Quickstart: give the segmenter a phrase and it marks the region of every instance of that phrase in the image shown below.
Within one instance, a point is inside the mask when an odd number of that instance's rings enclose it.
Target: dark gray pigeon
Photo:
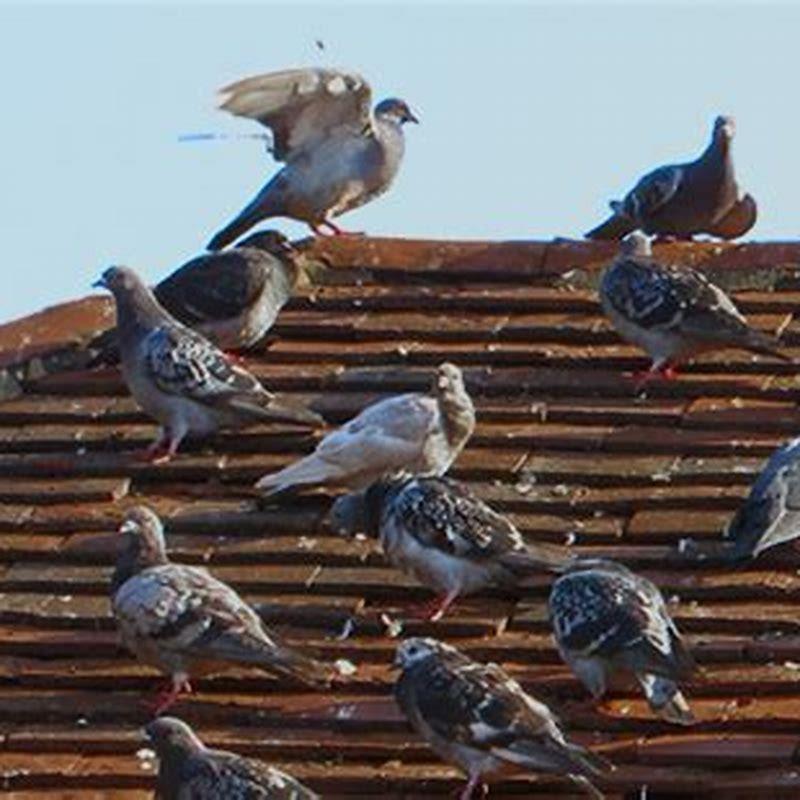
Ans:
[[[322,419],[304,407],[280,400],[265,389],[253,375],[234,363],[205,337],[174,319],[158,302],[151,291],[133,270],[123,267],[110,267],[96,284],[111,291],[116,302],[117,318],[122,374],[133,397],[145,412],[162,424],[161,434],[147,452],[151,457],[172,458],[186,434],[201,436],[212,434],[221,428],[234,428],[258,422],[285,422],[304,425],[322,425]]]
[[[353,531],[361,519],[365,532],[379,539],[384,553],[390,562],[436,592],[439,598],[429,608],[431,621],[439,619],[459,596],[476,592],[491,586],[511,587],[528,576],[547,570],[563,570],[570,562],[571,556],[565,548],[544,543],[526,543],[519,531],[510,520],[494,511],[464,485],[449,478],[400,476],[381,480],[369,487],[361,496],[362,507],[358,507],[357,495],[348,495],[335,502],[330,515],[331,526],[336,530]]]
[[[371,87],[360,75],[331,69],[305,68],[281,71],[244,79],[223,89],[221,108],[235,115],[256,120],[271,130],[273,141],[271,151],[275,159],[286,164],[233,221],[214,236],[207,247],[211,250],[222,249],[260,221],[279,216],[305,221],[318,235],[322,226],[337,234],[342,232],[330,219],[368,202],[388,190],[398,170],[404,153],[403,123],[418,121],[404,101],[394,98],[383,100],[372,110]]]
[[[147,725],[144,730],[159,759],[159,770],[156,783],[155,800],[316,800],[318,796],[292,776],[265,763],[229,752],[207,748],[188,724],[177,718],[159,717]]]
[[[567,740],[553,712],[545,705],[531,696],[498,665],[478,663],[448,644],[429,638],[411,638],[402,642],[397,651],[396,664],[403,670],[395,686],[396,701],[411,725],[442,759],[461,768],[469,779],[459,800],[469,800],[475,788],[484,780],[515,772],[536,772],[567,776],[578,783],[595,797],[603,797],[588,779],[612,769],[605,759]]]
[[[652,710],[667,721],[686,725],[695,721],[677,682],[691,673],[695,663],[682,641],[659,591],[654,584],[615,562],[597,559],[584,559],[554,582],[549,601],[550,615],[556,642],[563,659],[597,700],[604,694],[610,680],[619,673],[633,673],[643,689]]]
[[[770,548],[794,539],[800,535],[800,438],[796,438],[777,449],[771,456],[750,490],[749,494],[725,529],[725,537],[730,543],[729,555],[732,560],[739,561],[754,558]]]
[[[475,423],[474,405],[464,386],[461,370],[452,364],[443,363],[437,369],[430,394],[405,394],[380,401],[368,407],[340,428],[326,436],[311,454],[277,472],[262,477],[255,486],[267,497],[302,487],[321,486],[342,486],[354,489],[363,489],[384,476],[404,472],[412,474],[444,474],[460,453],[473,431]]]
[[[128,511],[119,531],[126,537],[111,580],[111,605],[122,642],[141,661],[170,676],[169,686],[158,696],[151,710],[157,715],[173,704],[183,691],[191,692],[190,677],[231,663],[252,665],[312,686],[326,686],[334,675],[331,668],[280,643],[267,629],[256,612],[229,586],[213,577],[205,569],[171,563],[167,555],[161,521],[152,510],[141,505]]]
[[[735,127],[732,117],[721,116],[716,118],[710,143],[699,158],[689,163],[663,166],[645,175],[621,201],[611,201],[612,217],[585,235],[591,239],[620,239],[638,228],[648,234],[687,239],[702,233],[733,239],[744,234],[756,222],[756,203],[750,195],[742,196],[735,177],[731,150]]]
[[[654,361],[646,377],[674,377],[674,369],[678,364],[706,351],[725,349],[742,349],[791,361],[789,357],[779,351],[780,344],[776,338],[750,327],[729,297],[701,273],[691,268],[660,264],[653,259],[649,239],[637,232],[628,236],[621,244],[619,256],[604,273],[599,288],[600,301],[604,311],[619,334],[644,349]]]
[[[274,323],[280,311],[290,298],[302,272],[301,257],[285,236],[277,231],[269,230],[248,236],[236,247],[221,253],[207,254],[190,260],[153,288],[156,300],[178,321],[200,332],[217,346],[226,351],[249,349],[261,341]],[[119,358],[116,328],[112,328],[96,337],[87,347],[96,353],[91,365],[118,363]]]

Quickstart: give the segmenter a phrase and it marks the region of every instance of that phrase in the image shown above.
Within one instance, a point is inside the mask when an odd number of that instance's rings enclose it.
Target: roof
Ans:
[[[595,705],[560,661],[550,635],[546,612],[547,578],[536,579],[519,594],[507,590],[463,600],[439,623],[407,623],[406,632],[437,635],[482,659],[495,659],[556,708],[575,739],[596,747],[620,766],[609,786],[634,795],[646,783],[652,797],[715,790],[730,798],[799,791],[800,635],[798,556],[789,545],[735,571],[681,541],[714,542],[772,448],[800,429],[794,365],[735,351],[708,355],[685,369],[682,380],[655,385],[639,400],[622,372],[647,366],[642,353],[621,343],[601,316],[592,288],[615,247],[587,242],[441,242],[346,238],[312,243],[307,254],[320,261],[315,283],[289,304],[263,346],[246,361],[268,387],[307,398],[335,424],[380,396],[426,386],[431,368],[446,359],[462,366],[478,409],[478,429],[452,472],[513,518],[528,538],[560,542],[625,561],[661,586],[703,669],[685,688],[699,724],[682,730],[654,718],[637,690],[621,691]],[[145,501],[166,517],[170,550],[176,560],[205,564],[260,606],[270,624],[325,657],[349,659],[359,667],[353,684],[320,697],[251,670],[231,670],[196,681],[197,694],[174,707],[207,741],[280,764],[329,797],[432,797],[451,792],[461,780],[409,730],[391,699],[393,642],[378,619],[428,595],[385,563],[369,543],[336,538],[319,522],[329,499],[317,492],[278,509],[252,510],[253,480],[312,448],[315,435],[266,426],[221,435],[210,445],[190,445],[170,465],[154,466],[129,457],[155,430],[127,396],[116,369],[81,369],[81,343],[114,318],[106,299],[91,298],[57,307],[0,328],[0,590],[0,775],[14,797],[140,798],[152,784],[152,764],[139,758],[138,730],[147,718],[139,703],[158,678],[120,649],[106,599],[112,551],[94,537],[114,531],[126,506]],[[800,243],[770,244],[680,244],[656,247],[656,256],[695,263],[728,288],[755,326],[781,334],[789,353],[800,346]],[[494,786],[490,797],[557,795],[575,790],[564,780],[519,777]]]

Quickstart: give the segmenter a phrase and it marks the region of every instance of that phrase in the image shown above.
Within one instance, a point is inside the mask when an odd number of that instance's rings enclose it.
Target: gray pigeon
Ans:
[[[153,292],[157,301],[178,321],[200,332],[224,351],[249,349],[261,341],[274,323],[279,312],[290,298],[302,272],[301,257],[285,236],[277,231],[269,230],[250,235],[235,248],[221,253],[207,254],[190,260],[154,287]],[[116,328],[101,333],[87,347],[95,353],[91,365],[118,363],[119,358]]]
[[[595,797],[602,797],[588,778],[608,771],[612,767],[604,759],[588,750],[567,741],[554,714],[548,707],[528,694],[496,663],[482,664],[472,660],[452,646],[430,638],[410,638],[401,643],[397,650],[396,663],[403,670],[395,686],[395,699],[411,725],[442,759],[461,768],[469,779],[459,800],[468,800],[479,783],[503,773],[516,772],[539,772],[567,776],[579,783]]]
[[[302,486],[341,486],[361,490],[384,476],[400,473],[441,475],[447,470],[462,450],[473,431],[475,423],[474,405],[465,389],[461,369],[445,362],[437,368],[431,394],[404,394],[375,403],[321,441],[314,452],[280,471],[264,476],[256,485],[267,497]]]
[[[612,217],[585,235],[591,239],[619,239],[636,229],[661,236],[689,239],[694,235],[704,233],[731,239],[743,235],[756,222],[756,203],[750,195],[742,196],[735,178],[731,149],[735,126],[732,117],[721,116],[716,118],[710,143],[699,159],[685,164],[663,166],[645,175],[621,201],[611,201]]]
[[[732,348],[770,355],[788,361],[792,359],[778,351],[779,341],[773,337],[751,328],[728,296],[701,273],[691,268],[659,264],[653,259],[649,239],[636,231],[622,242],[619,256],[605,272],[600,283],[599,296],[604,311],[619,334],[645,350],[654,361],[646,377],[674,377],[674,366],[702,352]]]
[[[732,560],[738,561],[756,557],[767,549],[794,539],[800,534],[800,438],[795,438],[774,452],[751,488],[750,493],[726,527],[725,536],[730,542],[729,554]]]
[[[148,450],[149,456],[167,459],[173,457],[186,434],[202,436],[216,432],[219,428],[236,427],[266,421],[279,421],[305,425],[320,425],[323,421],[318,415],[298,405],[279,400],[265,389],[254,376],[228,359],[225,354],[203,336],[175,320],[160,304],[134,271],[124,267],[110,267],[96,284],[112,292],[116,303],[122,374],[133,397],[145,412],[161,423],[161,434]]]
[[[619,673],[633,673],[643,689],[653,711],[670,722],[689,725],[695,720],[676,682],[691,673],[694,662],[668,612],[661,594],[654,584],[617,563],[599,559],[584,559],[554,582],[549,601],[550,615],[556,641],[563,659],[596,699],[604,695],[609,679]]]
[[[358,74],[322,68],[303,68],[265,74],[239,81],[223,89],[221,108],[235,115],[256,120],[271,130],[273,141],[271,151],[275,159],[286,163],[235,219],[213,237],[208,246],[210,250],[222,249],[260,221],[277,216],[288,217],[306,222],[315,234],[320,234],[322,225],[335,234],[343,233],[330,219],[368,202],[388,190],[398,170],[404,153],[403,123],[418,121],[405,102],[395,98],[383,100],[372,110],[370,85]]]
[[[546,570],[563,570],[570,562],[570,554],[565,548],[548,544],[528,544],[510,520],[494,511],[463,484],[444,477],[400,477],[382,479],[369,487],[363,495],[361,509],[349,494],[334,504],[331,514],[332,528],[346,530],[356,528],[353,511],[363,518],[365,532],[379,539],[384,553],[390,562],[436,592],[439,598],[430,606],[430,620],[440,619],[452,603],[461,595],[473,593],[490,586],[512,586],[532,574]]]
[[[189,725],[177,718],[159,717],[148,724],[144,730],[159,759],[159,767],[154,800],[315,800],[319,797],[295,778],[268,764],[225,751],[211,749],[205,746]]]
[[[171,676],[168,687],[158,695],[152,710],[157,715],[174,703],[183,691],[191,692],[190,675],[198,675],[227,663],[254,665],[312,686],[327,686],[333,675],[332,669],[278,642],[266,628],[257,613],[229,586],[210,575],[205,569],[171,563],[167,555],[161,521],[152,510],[140,505],[128,511],[119,531],[125,538],[111,581],[111,605],[122,642],[141,661]]]

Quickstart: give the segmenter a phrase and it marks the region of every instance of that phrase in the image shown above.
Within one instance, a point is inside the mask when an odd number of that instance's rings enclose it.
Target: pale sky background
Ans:
[[[0,81],[5,111],[0,131],[0,212],[4,278],[0,315],[3,321],[89,291],[89,283],[111,262],[132,265],[154,281],[202,250],[209,237],[235,214],[274,171],[261,142],[246,140],[180,144],[179,135],[194,132],[257,132],[258,125],[215,111],[215,90],[234,79],[291,66],[325,64],[357,69],[371,81],[375,96],[402,95],[421,118],[421,126],[409,126],[406,159],[393,189],[381,199],[342,218],[343,226],[378,234],[424,237],[521,239],[578,236],[605,216],[607,199],[621,195],[642,172],[661,163],[691,158],[705,146],[714,115],[728,112],[738,119],[734,152],[740,181],[759,200],[760,218],[753,235],[764,240],[798,236],[798,146],[800,142],[800,5],[671,3],[479,4],[304,3],[87,5],[61,4],[0,5]],[[278,221],[289,235],[306,235],[304,226]],[[327,47],[321,54],[313,44],[319,37]]]

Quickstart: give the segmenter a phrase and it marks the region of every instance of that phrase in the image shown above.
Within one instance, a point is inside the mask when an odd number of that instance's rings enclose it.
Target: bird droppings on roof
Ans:
[[[286,393],[339,425],[371,402],[401,391],[426,391],[435,366],[447,360],[461,367],[477,409],[477,430],[450,473],[513,521],[527,540],[572,544],[579,552],[618,559],[658,584],[700,669],[681,685],[698,723],[680,729],[654,717],[637,686],[614,689],[596,704],[558,657],[546,614],[550,577],[534,575],[519,593],[498,589],[459,599],[439,623],[409,620],[406,609],[429,598],[426,589],[388,566],[366,543],[334,535],[322,522],[331,498],[322,491],[256,511],[252,483],[313,450],[319,435],[268,424],[219,436],[209,443],[192,442],[167,466],[133,462],[127,456],[151,440],[155,427],[131,402],[115,369],[86,370],[81,344],[114,321],[109,302],[97,297],[53,308],[0,328],[0,616],[0,771],[4,788],[20,797],[145,798],[152,792],[153,772],[142,767],[140,729],[148,718],[139,701],[157,676],[126,653],[117,641],[107,597],[118,524],[125,509],[146,502],[164,518],[172,560],[206,565],[256,607],[271,629],[355,673],[323,695],[251,669],[220,670],[197,680],[194,694],[174,706],[208,744],[274,763],[326,797],[445,797],[463,782],[411,730],[391,697],[396,633],[440,637],[479,661],[498,661],[523,686],[558,711],[571,740],[594,749],[619,767],[601,784],[609,797],[665,796],[790,797],[800,791],[798,767],[800,557],[786,544],[735,570],[713,553],[722,531],[771,451],[800,429],[794,365],[731,350],[705,356],[683,369],[680,380],[651,386],[638,401],[625,374],[648,366],[643,352],[622,343],[603,318],[593,289],[615,246],[583,242],[438,242],[348,238],[307,244],[306,256],[319,262],[315,284],[288,303],[264,344],[246,356],[246,366],[272,390]],[[754,327],[780,336],[786,353],[800,356],[800,243],[657,245],[656,257],[692,263],[727,290]],[[557,777],[517,776],[493,785],[490,798],[576,794],[573,785]],[[582,279],[567,287],[559,277],[570,271]]]

